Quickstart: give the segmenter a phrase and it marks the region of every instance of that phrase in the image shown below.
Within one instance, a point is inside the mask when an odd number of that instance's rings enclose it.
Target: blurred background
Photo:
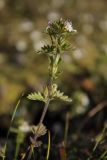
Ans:
[[[88,112],[99,104],[107,101],[107,1],[105,0],[57,0],[0,0],[0,128],[7,128],[10,122],[9,120],[13,112],[13,110],[20,96],[24,93],[22,100],[17,113],[16,117],[22,117],[28,121],[37,123],[44,105],[38,102],[34,103],[26,99],[26,95],[32,91],[37,91],[42,89],[46,81],[48,72],[48,60],[45,56],[36,54],[36,52],[39,48],[50,41],[44,32],[49,20],[56,20],[61,17],[65,19],[70,19],[73,24],[73,28],[78,31],[76,35],[70,39],[74,49],[73,52],[62,54],[63,63],[61,65],[63,72],[57,81],[59,88],[67,94],[72,97],[73,101],[71,104],[67,104],[60,102],[56,102],[52,103],[47,114],[46,123],[48,123],[48,117],[50,120],[51,126],[57,118],[56,124],[54,127],[57,131],[60,128],[59,123],[60,121],[64,122],[65,113],[69,111],[71,119],[74,119],[86,116]],[[105,123],[107,110],[106,107],[97,114],[95,125],[97,129]],[[78,122],[78,124],[82,121]]]

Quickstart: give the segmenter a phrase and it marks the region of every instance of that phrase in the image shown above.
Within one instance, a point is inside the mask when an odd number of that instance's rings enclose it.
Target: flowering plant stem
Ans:
[[[66,51],[70,48],[70,45],[68,41],[67,40],[68,35],[71,34],[71,35],[77,31],[73,29],[72,24],[69,20],[65,21],[61,19],[60,20],[52,22],[49,22],[49,23],[46,29],[46,33],[50,38],[51,43],[47,45],[44,45],[38,53],[47,55],[49,59],[49,68],[48,83],[47,83],[43,92],[43,93],[38,92],[32,93],[29,96],[28,94],[28,99],[35,100],[37,100],[45,102],[45,105],[41,116],[38,124],[34,132],[33,133],[33,137],[30,137],[31,144],[27,151],[29,151],[27,160],[30,160],[34,152],[34,148],[40,146],[40,144],[38,140],[38,138],[46,133],[46,127],[44,126],[43,125],[44,118],[46,114],[48,107],[52,99],[59,99],[67,102],[71,102],[72,100],[68,96],[64,95],[64,93],[59,90],[57,84],[55,84],[55,80],[59,77],[59,67],[61,60],[61,54]]]

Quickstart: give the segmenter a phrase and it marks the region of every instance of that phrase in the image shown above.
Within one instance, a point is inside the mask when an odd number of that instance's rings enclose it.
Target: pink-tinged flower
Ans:
[[[52,22],[50,21],[49,20],[48,25],[46,28],[46,33],[50,28],[51,30],[52,24]]]
[[[72,22],[68,20],[67,21],[66,20],[64,24],[66,31],[71,32],[77,32],[77,31],[73,29]]]

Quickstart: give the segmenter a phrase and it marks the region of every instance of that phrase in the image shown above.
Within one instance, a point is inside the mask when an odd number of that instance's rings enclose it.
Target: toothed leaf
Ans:
[[[57,89],[57,85],[55,84],[53,84],[52,89],[52,96],[54,100],[54,98],[59,99],[67,102],[71,102],[72,100],[72,99],[65,95],[64,94],[64,93]]]
[[[29,94],[27,97],[28,99],[33,100],[41,101],[45,102],[45,100],[43,96],[40,92],[36,92]]]
[[[46,134],[47,132],[46,125],[45,127],[42,123],[40,126],[36,125],[38,126],[34,126],[33,124],[32,129],[33,134],[37,135],[37,137],[40,137]]]

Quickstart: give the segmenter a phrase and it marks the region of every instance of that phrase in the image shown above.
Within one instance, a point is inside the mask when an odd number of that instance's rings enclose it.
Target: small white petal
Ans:
[[[77,32],[77,31],[73,29],[72,24],[72,22],[70,21],[65,21],[65,29],[69,32]]]

